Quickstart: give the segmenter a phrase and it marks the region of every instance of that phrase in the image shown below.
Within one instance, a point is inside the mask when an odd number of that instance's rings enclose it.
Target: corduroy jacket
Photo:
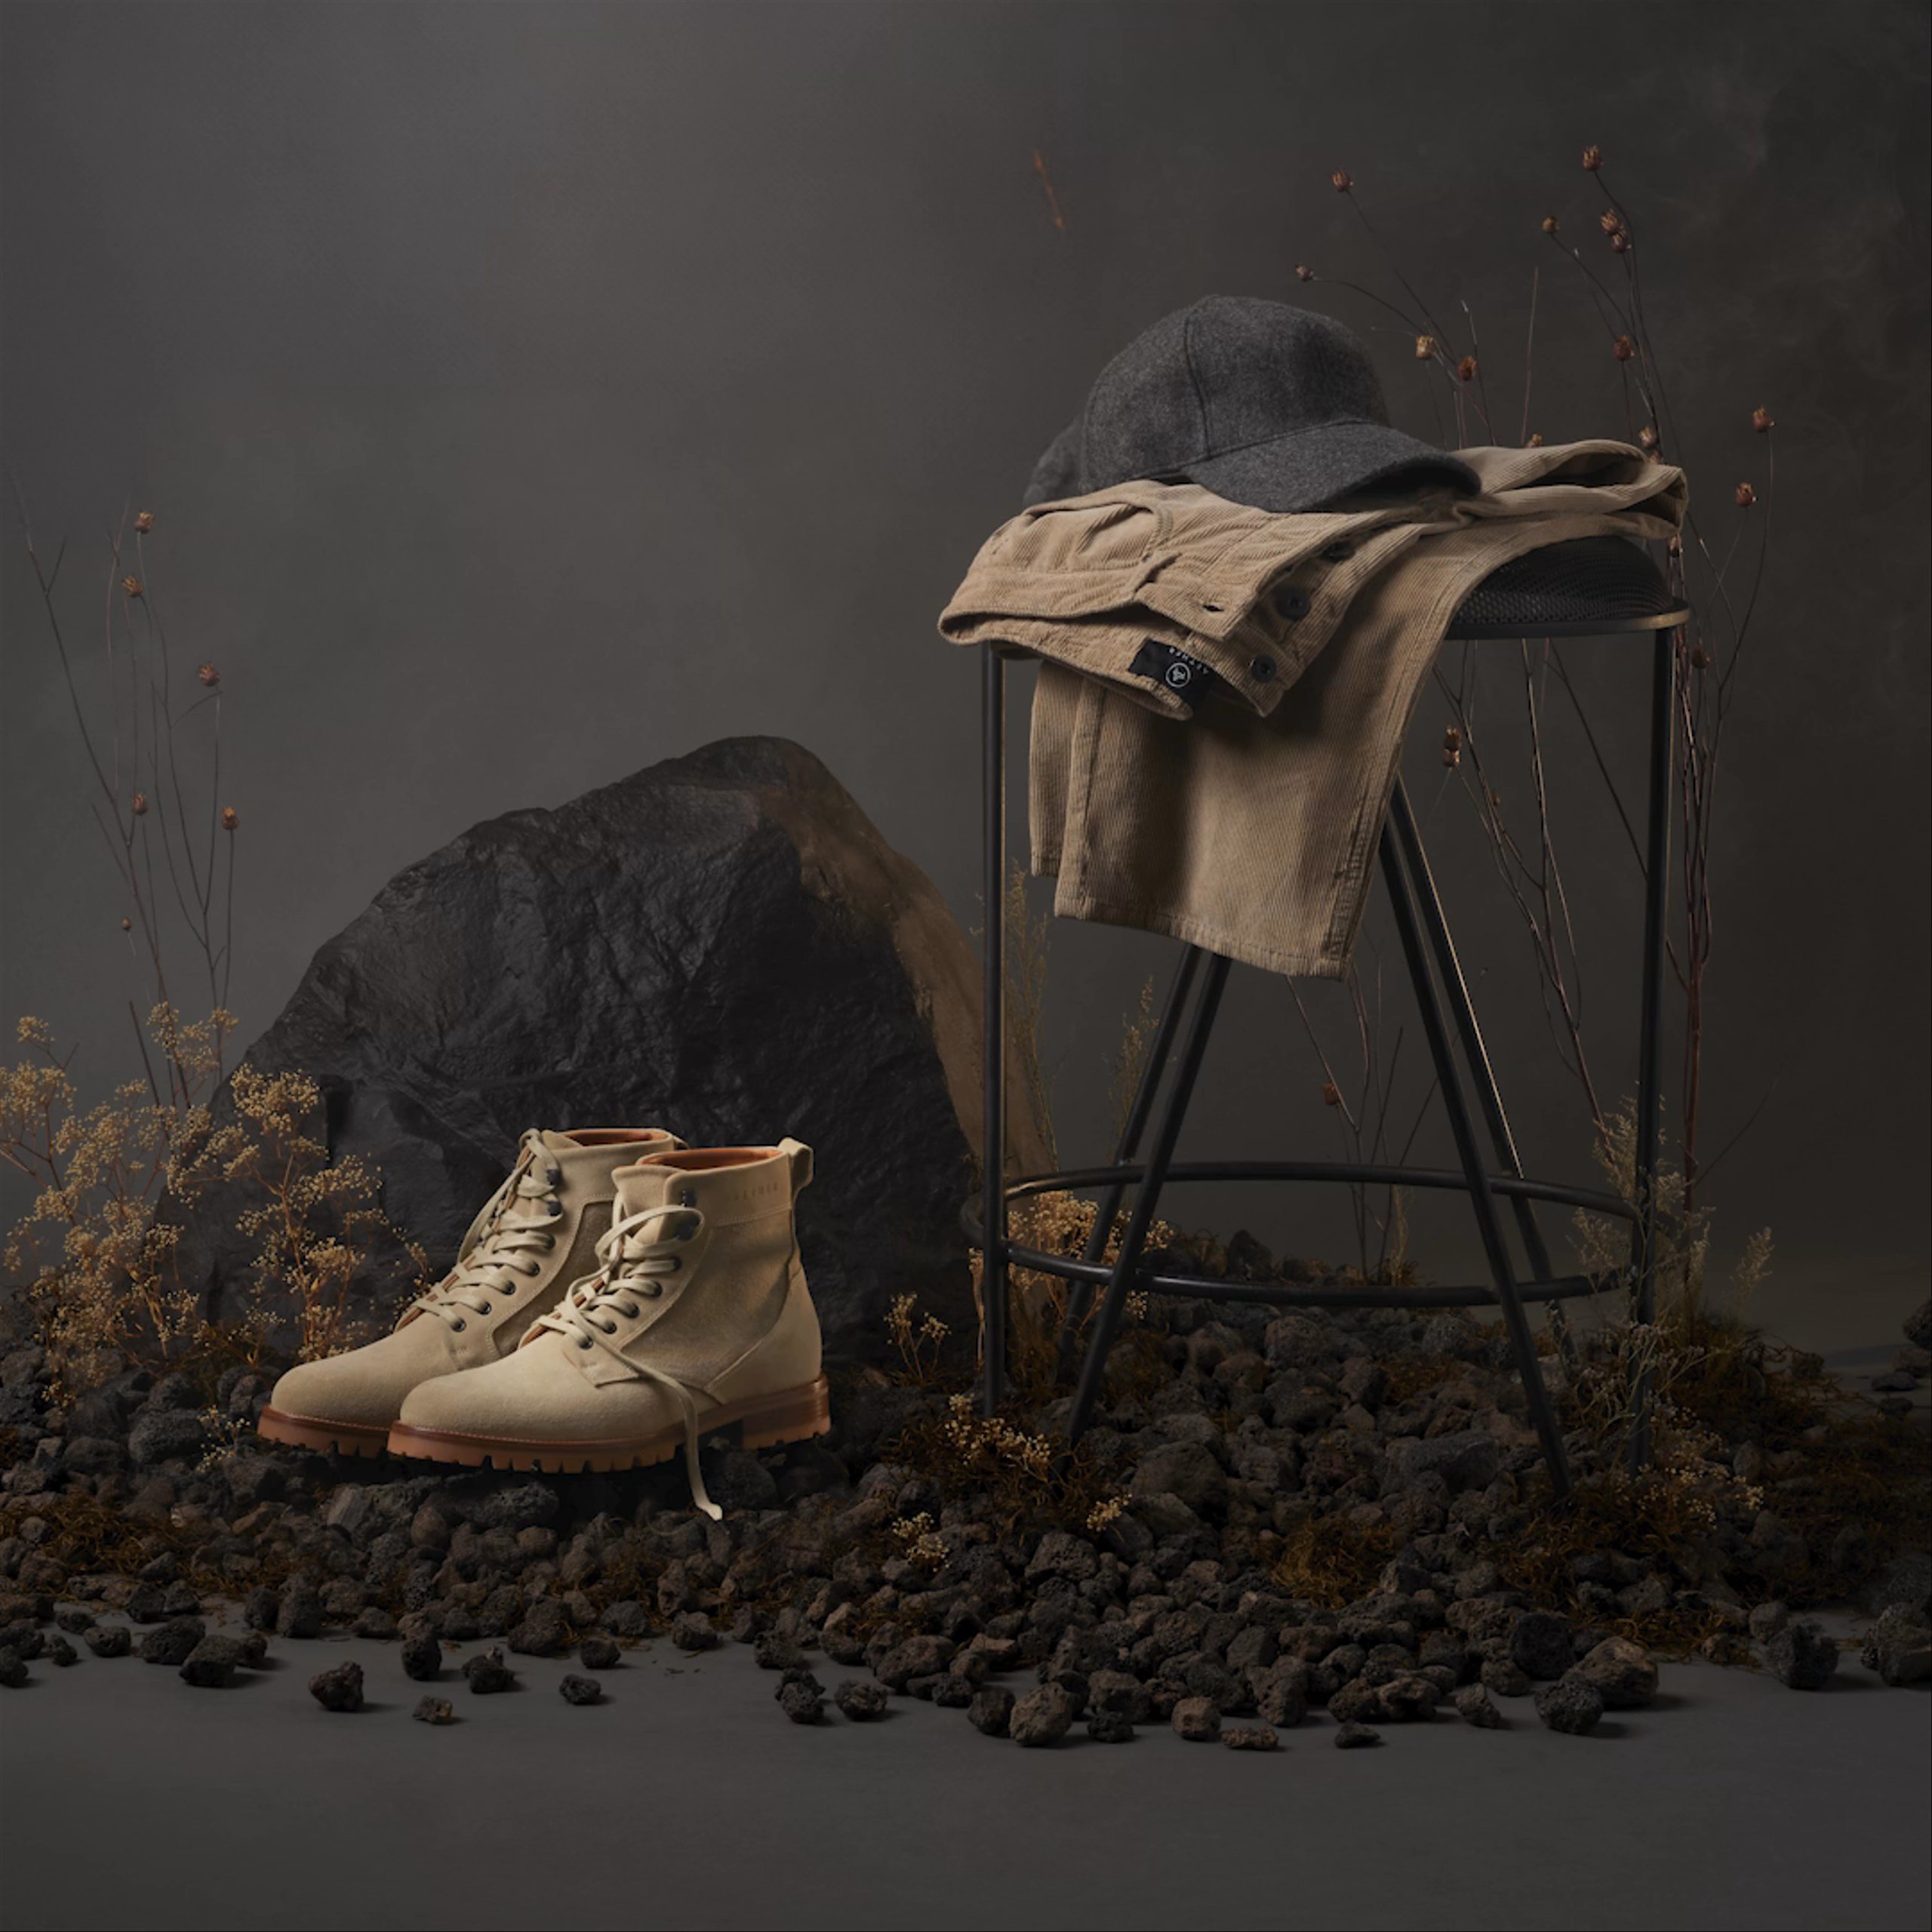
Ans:
[[[1439,494],[1306,515],[1277,515],[1229,503],[1197,485],[1137,482],[1027,509],[990,537],[939,621],[948,639],[1021,651],[1043,659],[1032,715],[1029,795],[1033,869],[1057,878],[1054,910],[1068,916],[1146,928],[1278,972],[1331,978],[1345,972],[1365,901],[1368,875],[1410,714],[1452,615],[1478,583],[1525,551],[1584,536],[1667,538],[1681,524],[1687,494],[1683,472],[1622,443],[1592,441],[1546,448],[1459,451],[1483,485],[1476,497]]]

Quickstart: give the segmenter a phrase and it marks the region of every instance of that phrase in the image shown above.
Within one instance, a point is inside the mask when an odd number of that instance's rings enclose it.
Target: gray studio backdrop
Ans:
[[[70,538],[67,612],[94,689],[103,532],[126,506],[157,514],[151,571],[184,663],[217,662],[228,705],[225,798],[243,814],[235,1005],[251,1034],[271,1020],[311,956],[396,869],[483,817],[567,797],[724,734],[785,733],[820,754],[970,925],[977,921],[975,667],[935,638],[934,614],[1104,358],[1159,313],[1212,290],[1314,302],[1365,333],[1406,426],[1451,434],[1404,324],[1340,281],[1400,293],[1330,170],[1346,167],[1389,252],[1438,315],[1472,317],[1500,419],[1518,426],[1527,298],[1542,268],[1531,425],[1549,440],[1627,429],[1621,387],[1583,285],[1538,232],[1553,213],[1607,270],[1580,149],[1598,142],[1638,226],[1649,310],[1712,540],[1731,541],[1736,482],[1768,483],[1754,405],[1778,420],[1775,555],[1725,755],[1706,1152],[1751,1125],[1715,1177],[1724,1246],[1764,1223],[1821,1284],[1923,1263],[1926,1066],[1927,14],[1921,5],[13,5],[4,10],[5,458],[44,542]],[[9,504],[4,578],[4,1003],[85,1042],[75,1069],[92,1082],[126,1073],[121,912]],[[1513,914],[1440,763],[1432,698],[1413,737],[1411,768],[1525,1141],[1557,1172],[1588,1166],[1575,1091],[1557,1065]],[[1188,1142],[1201,1152],[1335,1149],[1336,1124],[1284,986],[1241,972]],[[1558,719],[1551,749],[1600,1081],[1627,1091],[1637,872],[1574,731]],[[1097,1150],[1121,1017],[1170,949],[1145,936],[1065,927],[1054,933],[1048,1053],[1069,1158]],[[1636,778],[1643,666],[1607,645],[1572,654],[1621,775]],[[1336,1202],[1203,1201],[1187,1212],[1346,1259],[1348,1222]],[[1468,1254],[1460,1229],[1422,1214],[1423,1260],[1441,1276]],[[1484,700],[1505,737],[1521,700],[1506,652]],[[1310,1017],[1346,1047],[1334,989],[1313,988]],[[1377,916],[1364,960],[1396,964]]]

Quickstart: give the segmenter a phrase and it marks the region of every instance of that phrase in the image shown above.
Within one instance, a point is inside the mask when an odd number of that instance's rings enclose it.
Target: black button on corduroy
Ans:
[[[1276,675],[1277,666],[1275,660],[1271,657],[1264,654],[1257,656],[1251,660],[1248,668],[1252,676],[1259,682],[1266,683],[1272,681]]]
[[[1319,554],[1323,561],[1332,564],[1338,563],[1346,560],[1354,554],[1354,544],[1345,539],[1338,539],[1324,546]]]
[[[1306,615],[1310,607],[1310,601],[1306,593],[1294,585],[1287,585],[1275,592],[1272,600],[1275,610],[1284,620],[1293,623]]]

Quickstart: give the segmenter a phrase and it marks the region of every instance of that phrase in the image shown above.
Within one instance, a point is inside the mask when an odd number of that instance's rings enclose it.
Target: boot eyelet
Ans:
[[[674,1273],[681,1271],[683,1264],[681,1257],[675,1256],[669,1257],[669,1272]]]
[[[546,1203],[547,1213],[551,1218],[561,1218],[564,1211],[561,1203],[554,1199]]]
[[[457,1332],[462,1332],[467,1327],[466,1319],[459,1318],[453,1323],[453,1328]]]
[[[689,1187],[680,1190],[678,1196],[678,1205],[687,1208],[696,1206],[697,1199],[695,1191]]]
[[[554,1251],[556,1246],[556,1236],[553,1234],[545,1233],[542,1237],[543,1247],[546,1251]]]
[[[646,1298],[654,1300],[661,1297],[663,1289],[661,1284],[654,1283],[643,1288],[641,1292]]]
[[[491,1312],[492,1306],[491,1303],[487,1302],[480,1306],[477,1312],[481,1315],[487,1316]]]
[[[620,1312],[628,1319],[634,1319],[638,1316],[641,1310],[633,1303]]]
[[[577,1345],[580,1350],[589,1350],[594,1345],[588,1338],[579,1338]]]
[[[604,1334],[614,1336],[617,1331],[616,1322],[611,1322],[601,1324]]]
[[[542,1272],[540,1264],[532,1262],[526,1266],[521,1271],[526,1275],[534,1278]]]

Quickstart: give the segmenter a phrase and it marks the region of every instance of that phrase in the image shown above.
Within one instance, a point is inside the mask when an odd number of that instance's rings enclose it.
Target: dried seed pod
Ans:
[[[1613,352],[1616,359],[1621,362],[1632,359],[1635,353],[1635,346],[1631,337],[1626,334],[1618,335],[1615,339]]]
[[[1332,172],[1330,178],[1331,184],[1338,192],[1348,193],[1352,186],[1352,177],[1345,170],[1337,169]]]
[[[220,823],[224,829],[232,832],[237,829],[240,823],[238,814],[232,807],[223,808],[220,815]]]
[[[1457,374],[1460,380],[1466,383],[1474,381],[1478,371],[1478,363],[1474,356],[1464,356],[1457,364]]]
[[[1342,1104],[1343,1096],[1338,1086],[1332,1079],[1324,1083],[1322,1097],[1324,1105],[1332,1107]]]
[[[1426,360],[1432,357],[1436,352],[1436,342],[1432,336],[1424,334],[1417,335],[1415,343],[1415,354],[1417,359]]]
[[[1582,165],[1585,170],[1593,173],[1599,171],[1602,165],[1602,156],[1601,149],[1595,145],[1586,146],[1582,154]]]
[[[1760,433],[1767,432],[1775,427],[1774,420],[1766,408],[1761,405],[1752,410],[1751,420],[1753,429]]]
[[[134,528],[138,533],[145,534],[152,531],[155,525],[155,514],[150,511],[143,510],[137,513],[134,520]]]
[[[1740,509],[1747,509],[1755,505],[1758,500],[1754,486],[1748,481],[1738,483],[1735,493],[1735,501]]]
[[[1541,223],[1542,231],[1547,235],[1554,236],[1559,232],[1559,225],[1556,218],[1552,215],[1544,217]]]

